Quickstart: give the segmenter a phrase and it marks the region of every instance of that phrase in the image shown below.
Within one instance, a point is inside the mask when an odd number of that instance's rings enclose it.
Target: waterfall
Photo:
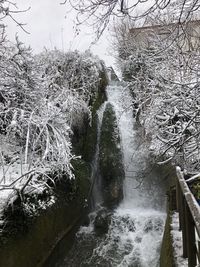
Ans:
[[[94,210],[102,201],[101,186],[101,182],[98,163],[99,150],[100,132],[101,127],[102,123],[103,115],[107,101],[100,106],[100,107],[97,112],[97,117],[98,121],[97,128],[97,139],[96,150],[94,158],[92,164],[92,170],[91,179],[93,184],[92,186],[92,190],[91,209]]]
[[[90,222],[89,226],[82,226],[78,232],[72,248],[67,254],[64,260],[56,266],[59,267],[73,267],[84,266],[94,267],[98,266],[107,267],[155,267],[159,266],[159,253],[164,226],[165,218],[165,190],[161,185],[160,178],[154,167],[150,164],[148,151],[142,141],[141,132],[134,123],[132,105],[132,100],[128,90],[122,86],[113,84],[107,87],[107,92],[108,100],[114,107],[116,114],[121,137],[121,143],[125,168],[124,191],[124,198],[120,205],[115,209],[111,215],[110,225],[106,234],[99,235],[95,232],[94,225],[94,218],[97,213],[98,207],[90,214]],[[98,196],[99,186],[97,182],[94,185],[94,195]],[[99,110],[99,116],[100,126],[105,105]],[[101,198],[96,197],[99,204]],[[96,157],[98,157],[98,146],[97,151]]]
[[[107,88],[108,100],[115,108],[116,113],[121,134],[122,150],[123,148],[125,170],[124,193],[124,198],[121,204],[114,213],[111,225],[109,230],[107,243],[102,242],[96,250],[96,253],[106,258],[113,249],[117,250],[117,255],[112,256],[110,260],[114,264],[111,266],[127,266],[156,267],[159,263],[159,249],[161,242],[165,219],[165,193],[154,185],[158,182],[158,178],[152,168],[148,166],[148,151],[142,141],[142,139],[139,135],[141,131],[136,129],[133,118],[132,100],[129,91],[121,86],[112,85]]]
[[[108,87],[107,91],[108,97],[108,101],[113,104],[117,116],[119,128],[121,133],[121,140],[123,153],[124,157],[125,175],[126,175],[124,185],[124,200],[119,208],[121,207],[122,209],[127,208],[135,209],[142,208],[156,208],[158,205],[157,199],[162,200],[159,207],[157,208],[163,209],[165,206],[165,202],[163,199],[163,192],[159,193],[154,185],[159,177],[154,177],[153,169],[149,165],[149,160],[150,158],[148,150],[145,145],[144,141],[141,137],[141,129],[137,129],[134,120],[133,116],[132,99],[129,90],[120,86],[113,85]]]

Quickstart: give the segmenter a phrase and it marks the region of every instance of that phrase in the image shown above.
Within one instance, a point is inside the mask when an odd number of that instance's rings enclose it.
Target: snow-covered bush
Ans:
[[[0,161],[1,167],[0,190],[7,190],[11,188],[22,192],[29,187],[31,191],[34,190],[40,190],[48,185],[47,181],[52,179],[52,173],[61,174],[65,173],[69,178],[73,178],[73,173],[71,163],[71,159],[75,157],[71,151],[72,146],[71,139],[75,127],[83,127],[85,122],[85,117],[89,121],[91,114],[90,109],[90,105],[97,96],[103,65],[99,59],[93,56],[88,52],[81,54],[77,52],[72,52],[64,53],[57,50],[51,51],[46,51],[40,55],[34,56],[30,48],[27,48],[16,38],[16,44],[7,43],[0,47],[0,66],[1,70],[0,75],[0,126],[1,142]]]
[[[90,117],[90,112],[89,105],[94,101],[97,96],[99,83],[101,78],[100,75],[104,67],[102,62],[96,57],[92,56],[89,50],[81,54],[77,51],[65,53],[56,50],[48,52],[45,52],[36,57],[38,64],[42,66],[40,75],[43,79],[42,83],[45,88],[46,96],[47,99],[54,102],[56,106],[60,107],[69,116],[66,118],[72,129],[76,126],[80,126],[82,125],[85,114]]]

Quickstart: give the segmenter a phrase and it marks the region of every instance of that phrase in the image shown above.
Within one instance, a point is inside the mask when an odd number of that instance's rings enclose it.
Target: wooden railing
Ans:
[[[199,243],[200,235],[200,208],[196,200],[191,192],[189,186],[188,188],[187,180],[185,180],[184,176],[179,167],[177,167],[176,170],[177,174],[176,189],[176,198],[177,210],[179,214],[179,228],[182,232],[183,250],[183,257],[188,259],[188,267],[196,267],[200,262],[200,241]]]

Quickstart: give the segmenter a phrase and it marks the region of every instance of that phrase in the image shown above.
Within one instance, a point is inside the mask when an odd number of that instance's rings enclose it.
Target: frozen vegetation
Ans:
[[[24,195],[30,195],[46,193],[50,196],[47,204],[53,203],[55,198],[51,196],[51,185],[55,183],[57,179],[61,178],[63,173],[67,174],[68,179],[74,179],[73,169],[70,161],[78,156],[72,153],[72,144],[71,140],[75,130],[78,131],[85,123],[90,121],[91,117],[91,112],[90,107],[97,97],[99,83],[101,79],[100,75],[104,67],[102,62],[88,52],[83,53],[75,52],[64,53],[57,50],[50,51],[46,51],[36,56],[32,54],[31,48],[26,48],[17,37],[15,45],[5,40],[0,45],[0,66],[1,70],[0,75],[0,182],[0,210],[4,209],[5,205],[11,203],[19,196],[22,200]],[[37,203],[42,207],[45,203]]]
[[[190,173],[197,173],[200,166],[199,150],[200,146],[200,98],[199,69],[200,61],[198,31],[194,22],[189,22],[181,25],[173,24],[174,18],[171,13],[161,13],[152,15],[146,18],[148,29],[143,28],[135,29],[134,23],[125,20],[115,27],[115,48],[118,52],[118,64],[122,72],[123,78],[127,81],[128,87],[132,91],[136,120],[145,128],[145,139],[148,141],[150,149],[156,158],[156,161],[161,164],[168,162],[174,162]]]
[[[0,26],[0,164],[0,222],[4,223],[1,216],[6,207],[11,206],[16,199],[20,199],[26,212],[33,214],[56,201],[52,189],[56,182],[64,176],[69,180],[75,179],[71,162],[80,156],[75,154],[72,148],[72,142],[73,136],[92,120],[92,105],[98,97],[98,88],[105,70],[102,62],[88,51],[84,53],[74,52],[64,53],[58,50],[46,51],[38,55],[33,55],[31,48],[24,46],[16,36],[16,44],[8,42],[5,37],[5,27],[3,23]],[[160,8],[158,12],[146,14],[143,21],[148,30],[138,29],[138,25],[125,18],[122,22],[114,27],[115,40],[114,48],[117,53],[118,62],[126,88],[132,95],[131,103],[127,103],[126,110],[133,111],[136,120],[144,130],[144,140],[157,163],[161,165],[170,162],[180,165],[182,169],[191,174],[199,173],[200,161],[200,89],[199,76],[200,56],[198,32],[189,22],[197,19],[184,10],[185,5],[178,5],[176,1],[168,1],[168,9]],[[172,223],[173,244],[175,251],[175,257],[178,263],[181,257],[181,237],[177,227],[177,217],[175,213]],[[12,18],[23,30],[23,25],[15,21],[12,11],[8,7],[8,1],[2,0],[0,4],[0,19],[1,23],[6,16]],[[97,33],[101,35],[109,20],[105,18],[103,22],[101,11],[100,16],[103,26]],[[128,7],[121,1],[121,13],[128,14]],[[181,15],[179,23],[175,25],[177,9]],[[48,195],[44,202],[36,197],[41,194]],[[30,199],[36,198],[37,208],[33,203]],[[185,261],[181,261],[179,266],[186,266]],[[114,1],[112,11],[118,1]],[[96,15],[92,8],[85,9],[91,11]],[[105,0],[103,4],[110,7]],[[84,8],[79,11],[84,14]],[[25,196],[27,201],[23,202]]]

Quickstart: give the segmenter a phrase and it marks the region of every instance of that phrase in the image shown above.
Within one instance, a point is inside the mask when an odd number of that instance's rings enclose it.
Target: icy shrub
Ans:
[[[98,58],[94,57],[88,52],[82,54],[75,52],[64,53],[57,50],[51,51],[47,51],[34,57],[30,48],[27,48],[16,38],[16,45],[8,43],[4,47],[0,46],[1,65],[0,82],[0,126],[1,142],[0,161],[1,167],[0,190],[5,192],[9,189],[14,189],[22,193],[28,186],[39,192],[47,187],[49,179],[54,183],[53,178],[50,174],[55,173],[65,174],[70,179],[74,177],[71,164],[71,159],[76,157],[71,152],[72,145],[71,138],[75,129],[84,127],[86,118],[89,123],[91,117],[90,104],[96,99],[104,68],[103,64]]]

